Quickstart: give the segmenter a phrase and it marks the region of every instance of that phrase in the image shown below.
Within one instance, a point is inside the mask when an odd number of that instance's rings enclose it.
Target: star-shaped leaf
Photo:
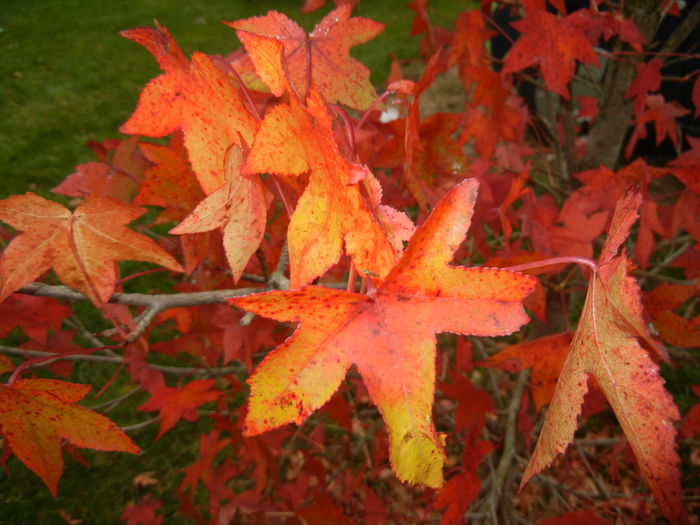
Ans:
[[[160,411],[160,429],[156,437],[157,440],[166,432],[174,427],[181,418],[194,422],[198,417],[196,409],[206,402],[215,401],[223,395],[222,391],[212,389],[217,381],[213,380],[194,380],[188,383],[182,388],[177,388],[164,386],[157,389],[152,393],[152,397],[145,403],[139,407],[139,411]]]
[[[300,423],[329,399],[352,364],[356,365],[374,402],[378,407],[388,427],[392,465],[400,480],[439,488],[443,482],[442,468],[445,460],[442,438],[436,431],[431,418],[435,379],[435,334],[443,332],[478,335],[503,335],[515,331],[528,320],[521,301],[534,289],[535,278],[508,271],[486,268],[461,268],[448,265],[463,239],[470,224],[477,191],[477,181],[470,179],[462,182],[445,195],[422,226],[414,234],[404,255],[374,292],[366,295],[313,286],[292,291],[263,293],[229,300],[232,304],[280,321],[300,321],[299,329],[285,343],[269,354],[249,380],[252,393],[244,432],[254,435],[290,422]]]
[[[144,135],[151,137],[162,137],[182,128],[192,167],[205,193],[210,194],[224,183],[224,160],[226,151],[233,144],[251,143],[257,123],[254,117],[248,112],[230,78],[215,66],[210,57],[201,53],[193,53],[191,63],[185,57],[177,44],[165,27],[156,24],[157,28],[139,28],[123,31],[122,35],[146,47],[156,58],[164,73],[149,82],[142,92],[135,113],[119,128],[123,133]],[[250,185],[260,181],[249,180]]]
[[[576,59],[582,63],[599,64],[592,46],[582,32],[573,25],[568,17],[562,18],[542,10],[529,12],[523,20],[513,23],[514,27],[522,33],[505,58],[503,72],[510,73],[535,65],[539,65],[547,88],[569,99],[568,84],[574,76]]]
[[[260,214],[254,205],[264,199],[264,186],[241,183],[244,179],[240,173],[244,158],[240,148],[233,144],[227,153],[225,164],[226,168],[226,183],[208,196],[176,227],[169,232],[176,234],[189,234],[209,231],[221,227],[223,236],[224,249],[235,280],[240,278],[250,258],[257,249],[266,229],[265,213]]]
[[[62,438],[79,447],[102,450],[138,453],[139,449],[124,432],[106,417],[76,405],[90,390],[90,386],[47,379],[19,380],[11,386],[0,385],[0,432],[10,445],[16,457],[41,478],[55,497],[57,493],[57,486],[63,470],[61,443]]]
[[[262,80],[269,80],[262,71],[269,71],[266,53],[258,53],[258,47],[262,39],[271,39],[281,41],[284,47],[286,66],[291,82],[303,100],[313,85],[329,103],[339,102],[356,109],[366,109],[377,96],[369,77],[369,70],[348,54],[351,47],[364,43],[378,35],[384,28],[383,24],[359,17],[350,18],[352,5],[343,5],[327,14],[308,36],[300,26],[283,14],[272,10],[265,15],[227,23],[236,30]]]
[[[62,205],[31,193],[0,200],[0,220],[23,232],[13,239],[0,258],[0,301],[4,300],[7,296],[53,267],[62,283],[84,293],[96,303],[106,302],[113,293],[117,276],[116,260],[134,260],[150,262],[179,272],[183,271],[179,263],[148,237],[128,229],[126,225],[147,211],[139,207],[121,203],[108,197],[89,197],[72,213]]]

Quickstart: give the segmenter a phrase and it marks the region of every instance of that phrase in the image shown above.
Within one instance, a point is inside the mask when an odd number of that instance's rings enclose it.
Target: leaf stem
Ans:
[[[552,265],[561,264],[571,264],[571,263],[583,265],[589,267],[593,272],[597,272],[598,266],[596,262],[590,259],[576,256],[564,256],[560,257],[550,258],[502,268],[504,270],[521,272],[525,270],[540,268]]]
[[[344,124],[346,136],[353,155],[353,160],[356,161],[357,159],[357,154],[355,136],[352,123],[347,111],[343,108],[335,104],[329,104],[328,106],[339,116],[340,116]]]
[[[374,111],[376,107],[386,99],[392,92],[387,90],[380,96],[376,98],[364,112],[356,125],[357,129],[361,128],[368,118],[372,111]]]

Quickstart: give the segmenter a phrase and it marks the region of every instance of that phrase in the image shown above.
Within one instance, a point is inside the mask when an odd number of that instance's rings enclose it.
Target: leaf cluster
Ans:
[[[380,91],[350,49],[379,35],[383,24],[352,15],[352,3],[340,2],[309,33],[279,11],[228,23],[243,46],[231,55],[185,54],[164,25],[126,30],[123,36],[147,49],[163,71],[144,86],[136,109],[119,130],[128,137],[92,145],[97,160],[81,165],[52,191],[73,199],[69,207],[31,193],[0,200],[0,239],[0,336],[8,338],[0,350],[0,429],[7,458],[12,453],[57,494],[65,450],[77,455],[75,447],[136,453],[150,444],[135,444],[126,434],[158,424],[157,441],[187,422],[207,419],[207,429],[198,435],[199,452],[177,488],[178,513],[196,522],[249,523],[385,522],[562,520],[646,520],[660,514],[673,523],[689,522],[680,451],[692,461],[699,413],[694,405],[683,420],[659,369],[697,370],[691,348],[699,346],[698,273],[700,138],[678,135],[692,110],[666,98],[661,91],[665,61],[671,56],[698,59],[690,53],[654,53],[653,30],[629,15],[641,0],[621,8],[602,2],[568,13],[564,1],[525,0],[463,11],[448,30],[433,23],[426,0],[410,4],[426,67],[410,79],[398,61]],[[108,399],[89,410],[79,405],[90,387],[54,378],[72,376],[73,363],[120,367],[97,387]],[[145,495],[122,512],[125,523],[161,523],[164,517],[150,477],[140,477]],[[158,414],[122,429],[103,415],[142,392],[140,411]],[[635,153],[650,129],[679,152],[661,166]],[[518,35],[502,60],[489,53],[491,38],[503,28],[496,14],[511,16]],[[445,80],[458,87],[461,108],[426,108],[431,93]],[[700,112],[700,69],[680,80],[691,84],[695,118]],[[538,92],[531,107],[518,93],[525,83]],[[677,16],[672,2],[649,16]],[[149,280],[149,274],[167,272],[168,279]],[[624,86],[608,84],[610,78],[627,79]],[[306,11],[324,2],[305,2]]]

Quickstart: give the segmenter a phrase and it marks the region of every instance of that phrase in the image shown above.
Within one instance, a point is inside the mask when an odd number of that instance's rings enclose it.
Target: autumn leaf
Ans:
[[[535,278],[507,271],[487,268],[461,268],[448,265],[470,225],[478,184],[474,179],[468,179],[456,186],[440,201],[424,224],[414,234],[402,258],[373,293],[364,295],[309,285],[296,291],[262,293],[230,300],[231,304],[279,321],[300,321],[299,329],[285,343],[268,355],[249,380],[251,392],[244,433],[253,436],[289,422],[300,423],[329,399],[352,364],[357,366],[372,399],[382,414],[389,431],[391,461],[397,476],[404,481],[438,487],[443,483],[442,468],[445,461],[442,438],[436,431],[431,418],[435,379],[435,334],[443,332],[478,335],[503,335],[515,331],[528,320],[521,301],[534,289]]]
[[[106,417],[76,405],[90,390],[90,386],[47,379],[29,379],[17,381],[10,386],[0,385],[0,431],[11,447],[17,458],[42,479],[53,495],[57,496],[57,486],[63,470],[61,438],[79,447],[110,451],[120,451],[135,454],[140,450],[122,430]]]
[[[157,440],[166,432],[174,427],[179,420],[183,418],[188,421],[194,421],[198,418],[197,409],[203,404],[210,401],[217,401],[224,393],[218,390],[212,390],[216,381],[212,380],[193,380],[181,388],[163,386],[152,392],[152,396],[147,402],[140,406],[139,411],[160,411],[160,429],[156,437]]]
[[[379,205],[381,190],[366,166],[351,162],[342,156],[333,135],[333,122],[321,97],[312,90],[307,101],[308,107],[304,108],[294,96],[290,97],[290,105],[281,104],[268,111],[261,125],[242,171],[246,174],[269,173],[288,175],[299,175],[309,171],[309,182],[298,202],[289,224],[288,243],[290,262],[291,287],[295,288],[311,282],[339,261],[344,243],[346,252],[353,257],[356,268],[384,277],[396,261],[398,248],[382,223],[382,217],[388,217],[391,210],[399,221],[410,222],[403,214]],[[365,178],[360,182],[369,190],[367,199],[360,190],[359,184],[353,182],[359,178]]]
[[[163,519],[163,515],[156,515],[156,513],[164,504],[160,501],[152,498],[150,494],[146,494],[139,503],[129,502],[125,508],[120,518],[127,525],[161,525]]]
[[[405,169],[405,177],[406,185],[422,209],[427,209],[427,199],[423,186],[426,181],[431,181],[434,175],[430,169],[420,174],[418,163],[418,159],[425,156],[425,147],[422,143],[419,132],[420,120],[420,113],[419,100],[421,95],[430,87],[439,71],[441,54],[439,50],[430,59],[413,93],[414,98],[409,107],[405,127],[404,141]]]
[[[486,414],[494,412],[493,400],[487,392],[476,387],[465,375],[454,370],[447,373],[450,383],[442,383],[438,385],[439,390],[448,398],[458,402],[454,413],[455,431],[464,432],[473,437],[479,435],[485,423]]]
[[[13,294],[0,303],[0,338],[6,338],[14,327],[21,326],[25,334],[31,339],[43,344],[47,343],[49,328],[55,331],[60,330],[62,320],[70,316],[72,312],[70,308],[51,298],[30,296],[21,294]]]
[[[266,76],[260,72],[268,70],[267,55],[257,52],[262,39],[280,41],[284,47],[284,58],[290,81],[303,100],[308,96],[311,86],[315,87],[329,104],[339,102],[356,109],[366,109],[377,96],[369,77],[369,70],[359,62],[350,56],[349,48],[364,43],[378,35],[384,28],[383,24],[359,17],[350,18],[352,5],[343,5],[327,14],[308,36],[301,27],[285,15],[271,10],[266,15],[225,23],[236,30],[262,80],[266,81]]]
[[[697,289],[693,286],[663,283],[645,295],[644,304],[649,316],[661,338],[672,345],[690,348],[700,347],[700,318],[693,320],[686,319],[672,311],[690,299],[697,296]]]
[[[476,440],[472,436],[468,436],[465,446],[463,461],[457,473],[448,480],[434,502],[434,507],[438,509],[444,509],[440,525],[460,525],[464,523],[463,516],[468,511],[470,504],[480,495],[481,483],[478,473],[478,468],[484,457],[496,448],[491,441]]]
[[[589,510],[581,510],[574,512],[568,512],[545,520],[539,521],[537,525],[609,525],[610,521],[604,519]]]
[[[199,446],[198,453],[194,462],[185,469],[185,476],[180,485],[180,489],[190,488],[193,496],[200,480],[205,486],[209,485],[214,474],[214,465],[217,454],[222,450],[231,444],[231,438],[219,439],[220,435],[220,431],[215,429],[208,433],[202,433],[199,437]]]
[[[639,115],[643,109],[646,101],[647,95],[651,92],[655,92],[659,90],[661,86],[661,70],[663,63],[660,58],[654,58],[647,63],[643,62],[635,64],[636,74],[634,81],[632,82],[625,93],[625,98],[634,98],[634,111],[635,115]]]
[[[180,221],[202,201],[205,196],[191,168],[184,143],[184,138],[181,132],[177,132],[172,135],[168,146],[151,143],[140,143],[140,149],[144,156],[152,165],[147,168],[144,173],[144,180],[140,186],[138,193],[132,202],[133,204],[159,206],[165,208],[158,220]]]
[[[674,176],[684,183],[688,189],[697,195],[700,195],[700,138],[686,136],[690,149],[684,152],[669,163],[671,167],[670,169]]]
[[[531,389],[536,409],[540,409],[551,401],[557,382],[568,352],[571,341],[571,334],[566,332],[540,338],[530,341],[508,346],[496,354],[481,361],[475,362],[473,366],[492,367],[498,367],[510,372],[532,368]]]
[[[264,186],[242,183],[241,169],[244,159],[242,150],[234,144],[227,153],[225,162],[226,176],[226,183],[208,196],[177,226],[169,231],[175,234],[188,234],[206,232],[220,227],[223,235],[223,246],[235,281],[239,280],[249,260],[258,247],[266,229],[265,213],[257,209],[260,199],[264,200]]]
[[[89,195],[111,197],[123,202],[129,202],[137,191],[139,184],[143,177],[143,173],[147,166],[146,160],[137,148],[141,136],[132,136],[120,142],[111,156],[111,163],[101,162],[90,162],[78,165],[75,172],[51,190],[55,193],[73,197],[85,197]]]
[[[471,90],[473,85],[473,95],[467,103],[467,107],[463,115],[464,127],[459,137],[459,141],[462,145],[473,138],[476,151],[481,158],[488,158],[492,156],[499,141],[509,141],[518,142],[522,140],[529,117],[525,106],[521,98],[512,94],[512,83],[502,76],[485,66],[474,66],[460,70],[460,76],[466,90]]]
[[[681,438],[692,438],[700,433],[700,403],[697,403],[689,410],[684,419],[679,434]],[[700,397],[700,385],[694,385],[690,388],[696,396]]]
[[[658,372],[658,367],[637,340],[651,340],[643,318],[639,286],[627,273],[630,262],[625,254],[616,255],[636,218],[641,201],[639,190],[630,190],[616,207],[609,233],[602,250],[597,271],[591,281],[571,349],[563,368],[535,450],[521,482],[521,488],[536,474],[551,464],[557,454],[562,453],[573,439],[582,402],[588,388],[588,376],[594,377],[613,409],[638,462],[641,471],[663,512],[672,523],[682,523],[686,518],[682,500],[678,468],[679,459],[675,450],[675,421],[679,419],[679,413]]]
[[[148,83],[142,92],[135,112],[119,130],[124,133],[145,135],[151,137],[163,137],[179,129],[183,130],[192,167],[205,193],[209,194],[225,183],[224,162],[226,152],[231,145],[251,145],[257,122],[244,105],[230,78],[215,66],[210,57],[201,53],[193,53],[191,62],[187,61],[180,48],[166,28],[156,23],[156,29],[140,28],[123,31],[122,35],[146,47],[155,57],[164,73]],[[240,180],[242,184],[260,184],[257,178]]]
[[[584,35],[567,17],[560,18],[543,10],[528,12],[524,19],[511,24],[522,33],[505,58],[503,73],[512,73],[534,65],[540,65],[546,88],[559,94],[569,100],[569,92],[567,86],[574,74],[576,60],[582,63],[598,65],[598,61],[593,48]]]
[[[657,147],[668,137],[672,142],[675,148],[678,141],[678,136],[676,123],[676,119],[689,113],[691,111],[674,101],[666,102],[662,94],[656,95],[648,95],[642,110],[636,114],[635,123],[635,127],[625,149],[624,154],[625,158],[629,159],[633,152],[636,144],[639,139],[643,139],[647,137],[647,123],[654,123],[656,142]]]
[[[461,71],[463,68],[483,65],[488,61],[487,43],[497,33],[486,27],[484,18],[478,10],[464,10],[455,21],[455,30],[450,44],[450,48],[446,58],[446,67],[449,68],[458,63]]]
[[[114,290],[117,274],[116,260],[134,260],[154,263],[179,272],[184,271],[177,261],[146,236],[130,230],[124,226],[144,214],[146,209],[122,203],[107,197],[89,197],[72,213],[62,205],[31,193],[0,200],[0,219],[21,232],[0,255],[0,301],[51,268],[55,270],[60,280],[65,284],[87,295],[93,302],[100,303],[108,301]]]

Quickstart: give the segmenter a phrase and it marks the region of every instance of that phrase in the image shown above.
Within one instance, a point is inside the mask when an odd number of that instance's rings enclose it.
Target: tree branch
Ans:
[[[30,350],[19,348],[4,346],[0,346],[0,353],[24,356],[41,357],[45,357],[50,358],[50,362],[41,363],[42,366],[58,360],[85,361],[118,364],[125,364],[124,358],[119,356],[107,356],[88,354],[58,354],[49,352]],[[184,376],[189,375],[217,376],[231,374],[240,372],[245,369],[243,365],[233,366],[218,368],[202,368],[159,365],[148,363],[149,367],[167,374]]]

